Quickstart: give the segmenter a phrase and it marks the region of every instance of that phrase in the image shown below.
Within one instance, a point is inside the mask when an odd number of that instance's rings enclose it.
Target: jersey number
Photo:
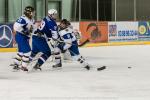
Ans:
[[[22,21],[22,18],[21,18],[16,21],[19,23],[23,22]]]

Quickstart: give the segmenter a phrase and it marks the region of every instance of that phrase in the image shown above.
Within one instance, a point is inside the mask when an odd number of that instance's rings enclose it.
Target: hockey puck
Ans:
[[[128,67],[130,69],[133,67]]]
[[[97,71],[100,71],[106,69],[106,66],[104,66],[97,68]]]

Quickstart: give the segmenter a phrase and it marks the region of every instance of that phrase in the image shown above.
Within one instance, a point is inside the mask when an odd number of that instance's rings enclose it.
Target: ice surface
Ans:
[[[42,72],[25,73],[23,72],[12,72],[9,66],[15,53],[0,53],[0,100],[150,100],[150,45],[139,45],[137,46],[107,46],[87,48],[80,48],[82,56],[83,54],[89,63],[98,67],[99,66],[106,65],[107,69],[103,71],[99,71],[94,70],[88,71],[84,70],[81,65],[76,62],[68,62],[63,63],[63,70],[52,70],[51,66],[52,66],[53,62],[47,61],[45,65],[42,66],[43,70]]]

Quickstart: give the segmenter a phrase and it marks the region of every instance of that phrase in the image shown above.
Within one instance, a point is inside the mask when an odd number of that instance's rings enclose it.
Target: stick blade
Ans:
[[[104,66],[97,68],[97,71],[100,71],[106,69],[106,66]]]

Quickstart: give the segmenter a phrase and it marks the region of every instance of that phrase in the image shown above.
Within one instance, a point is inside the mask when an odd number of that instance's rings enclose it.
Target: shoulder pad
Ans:
[[[73,31],[73,30],[69,28],[66,28],[66,29],[59,31],[59,34],[62,36],[66,34],[74,32]]]
[[[18,18],[16,22],[22,24],[26,24],[26,20],[25,17],[21,16],[22,17]]]
[[[44,19],[48,21],[52,21],[51,20],[47,15]]]

